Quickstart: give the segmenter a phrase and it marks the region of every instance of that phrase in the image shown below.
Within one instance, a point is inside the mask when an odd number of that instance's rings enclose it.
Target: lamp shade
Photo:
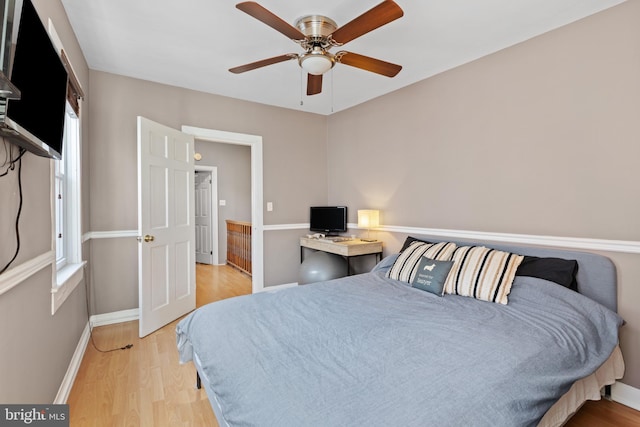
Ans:
[[[379,226],[379,210],[358,210],[358,227],[361,228],[367,228],[365,229],[375,228]]]
[[[310,54],[303,57],[300,63],[303,69],[304,69],[310,74],[317,75],[321,75],[332,68],[333,62],[327,56],[314,54]]]

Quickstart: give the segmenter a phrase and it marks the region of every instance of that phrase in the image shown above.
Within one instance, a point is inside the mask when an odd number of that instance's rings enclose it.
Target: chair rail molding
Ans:
[[[0,277],[0,295],[8,291],[47,266],[52,265],[55,261],[55,251],[49,251],[42,254],[20,264],[4,272]]]
[[[483,232],[464,230],[438,229],[397,226],[381,226],[375,230],[388,232],[425,235],[429,236],[475,240],[485,240],[504,243],[510,243],[527,244],[599,251],[629,253],[640,253],[640,241],[612,240],[590,238],[568,237],[537,235],[502,233],[494,232]]]
[[[598,251],[640,254],[640,241],[572,237],[541,235],[519,234],[449,229],[426,228],[388,225],[382,225],[374,230],[383,232],[430,236],[436,237],[475,240],[483,240],[504,243],[530,244],[540,246],[546,246]],[[277,224],[264,226],[264,231],[297,230],[309,230],[309,224],[301,223],[299,224]],[[362,229],[357,224],[349,223],[348,229]]]
[[[119,238],[125,238],[134,237],[134,238],[138,236],[138,230],[114,230],[112,231],[94,231],[88,232],[84,234],[82,239],[83,243],[89,240],[94,239]]]

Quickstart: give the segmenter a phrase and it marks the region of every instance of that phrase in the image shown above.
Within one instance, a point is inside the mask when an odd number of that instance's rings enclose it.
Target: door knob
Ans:
[[[154,236],[152,235],[147,235],[149,234],[145,235],[143,239],[144,239],[145,242],[150,242],[154,241]]]

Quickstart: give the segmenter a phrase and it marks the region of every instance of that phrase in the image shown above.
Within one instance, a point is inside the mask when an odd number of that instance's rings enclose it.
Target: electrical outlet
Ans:
[[[273,203],[271,202],[267,202],[267,211],[269,212],[273,211]]]

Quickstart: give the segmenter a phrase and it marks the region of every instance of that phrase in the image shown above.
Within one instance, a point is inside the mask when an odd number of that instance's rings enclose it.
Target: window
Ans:
[[[78,175],[79,165],[78,159],[79,143],[79,119],[68,103],[65,119],[65,124],[62,160],[55,161],[55,192],[54,196],[55,212],[55,234],[56,264],[57,270],[63,269],[68,264],[79,262],[79,214],[79,179]]]
[[[80,191],[80,121],[72,105],[67,102],[63,145],[62,160],[55,160],[53,168],[53,236],[56,258],[55,267],[55,277],[52,290],[52,314],[59,308],[67,297],[81,281],[83,276],[82,268],[83,264],[81,252],[81,214]]]
[[[52,246],[55,251],[55,265],[52,289],[52,315],[57,310],[82,280],[83,276],[81,210],[81,177],[80,173],[81,157],[81,141],[80,102],[83,96],[79,83],[65,54],[62,49],[61,56],[69,73],[62,159],[53,161],[52,172]]]
[[[66,254],[63,236],[66,236],[66,232],[64,223],[65,215],[64,203],[66,200],[67,195],[64,189],[66,181],[65,174],[65,168],[64,155],[62,160],[56,161],[54,166],[55,172],[55,188],[54,193],[55,215],[55,235],[56,265],[57,271],[66,265]]]

